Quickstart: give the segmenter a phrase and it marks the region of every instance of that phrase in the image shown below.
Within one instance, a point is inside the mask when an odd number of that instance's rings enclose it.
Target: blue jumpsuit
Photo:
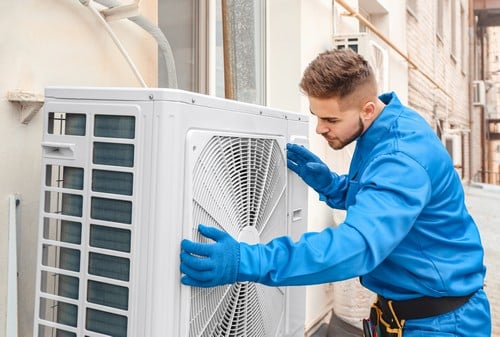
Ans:
[[[304,234],[298,242],[292,242],[289,237],[282,237],[265,244],[251,245],[241,244],[238,281],[253,281],[273,286],[317,284],[347,279],[359,276],[363,286],[384,297],[395,300],[403,300],[426,296],[461,296],[477,292],[466,304],[450,313],[434,317],[406,321],[404,336],[491,336],[491,322],[488,299],[482,289],[485,275],[482,246],[478,230],[464,203],[464,194],[460,179],[446,150],[428,123],[416,112],[402,105],[394,92],[379,96],[386,106],[365,133],[358,138],[349,173],[345,175],[332,174],[336,183],[319,198],[334,208],[347,210],[345,221],[337,227]]]

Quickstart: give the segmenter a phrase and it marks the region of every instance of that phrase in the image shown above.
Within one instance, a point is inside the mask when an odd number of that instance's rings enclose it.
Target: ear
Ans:
[[[361,114],[363,119],[366,120],[370,121],[374,119],[376,116],[376,106],[375,102],[371,101],[368,101],[362,108]]]

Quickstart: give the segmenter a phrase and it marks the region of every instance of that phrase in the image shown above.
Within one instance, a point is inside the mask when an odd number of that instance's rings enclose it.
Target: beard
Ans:
[[[331,140],[327,140],[330,147],[335,150],[340,150],[354,141],[360,136],[362,135],[364,130],[364,126],[361,118],[359,118],[357,127],[356,128],[352,133],[350,136],[345,139],[341,139],[337,138]]]

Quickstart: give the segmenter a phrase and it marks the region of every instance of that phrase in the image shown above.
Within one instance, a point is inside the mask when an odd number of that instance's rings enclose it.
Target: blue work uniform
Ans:
[[[320,198],[333,208],[347,210],[345,221],[337,227],[304,234],[298,242],[292,242],[289,237],[281,237],[266,244],[252,245],[241,244],[239,272],[239,279],[271,285],[310,285],[347,279],[359,276],[363,286],[384,297],[395,300],[403,300],[426,296],[436,297],[451,296],[462,296],[476,292],[469,302],[453,312],[441,316],[407,321],[404,336],[419,336],[425,329],[427,337],[431,325],[436,334],[459,330],[465,335],[490,336],[491,324],[488,301],[482,289],[485,275],[484,254],[478,230],[464,203],[464,193],[460,179],[445,148],[431,127],[418,113],[402,105],[394,92],[379,96],[386,105],[368,129],[358,139],[348,175],[332,173],[335,183],[329,191],[323,193]],[[443,322],[436,328],[436,319],[449,319],[448,326]]]

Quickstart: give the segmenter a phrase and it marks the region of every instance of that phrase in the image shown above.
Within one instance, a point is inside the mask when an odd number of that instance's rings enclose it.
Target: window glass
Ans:
[[[417,15],[417,4],[418,4],[417,0],[407,0],[407,6],[408,10],[410,10],[412,14]]]
[[[174,54],[179,88],[234,99],[241,101],[260,104],[265,104],[265,15],[266,1],[229,0],[225,2],[228,6],[223,8],[221,0],[203,2],[192,0],[181,1],[175,0],[159,0],[159,26],[165,34]],[[159,63],[159,86],[166,86],[166,68],[163,57],[160,52]],[[224,67],[223,29],[223,17],[227,18],[227,23],[228,58]],[[226,82],[230,82],[230,89],[225,86],[225,75],[227,75]],[[228,96],[229,91],[232,96]]]
[[[443,18],[444,12],[444,0],[437,0],[437,18],[436,16],[437,24],[437,31],[436,33],[440,39],[443,39],[444,38],[443,34],[444,30],[444,25],[443,20],[445,19]]]
[[[177,77],[178,88],[196,92],[200,92],[199,77],[200,67],[200,63],[198,59],[198,54],[200,50],[200,42],[199,29],[200,17],[198,0],[158,0],[158,14],[159,27],[165,35],[171,48],[173,53]],[[158,59],[158,83],[159,87],[167,87],[168,83],[166,57],[159,48]]]
[[[240,101],[259,104],[265,104],[265,33],[265,1],[254,1],[238,0],[226,1],[227,7],[223,7],[222,0],[217,0],[216,57],[216,80],[217,96],[227,97],[227,88],[228,80],[224,77],[230,75],[234,93],[234,97],[229,97]],[[223,17],[227,18],[227,37],[223,36],[224,27]],[[231,66],[225,65],[224,55],[230,60]],[[225,41],[229,43],[225,54],[223,50]],[[225,74],[229,69],[233,74]]]
[[[457,21],[456,23],[457,17],[457,13],[456,0],[451,0],[450,5],[450,17],[451,21],[450,25],[451,37],[450,36],[451,42],[450,40],[451,45],[450,47],[452,56],[457,57]]]

